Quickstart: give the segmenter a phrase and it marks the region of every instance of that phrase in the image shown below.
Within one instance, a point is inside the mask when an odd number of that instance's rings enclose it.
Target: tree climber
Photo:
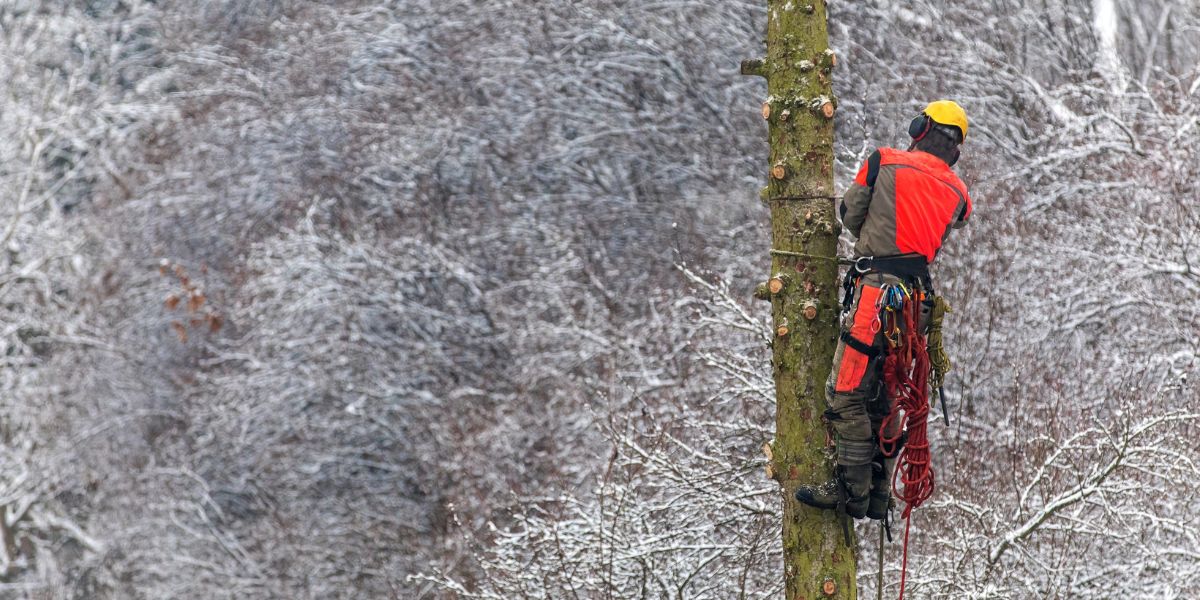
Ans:
[[[882,384],[884,365],[889,350],[897,348],[904,322],[888,311],[908,297],[920,302],[921,318],[917,330],[924,335],[933,301],[929,269],[950,230],[964,226],[973,208],[965,186],[950,168],[958,160],[968,127],[966,112],[955,102],[944,100],[931,103],[910,123],[909,132],[913,142],[907,151],[880,147],[865,163],[840,204],[840,216],[845,228],[855,237],[854,262],[847,273],[840,336],[826,388],[827,409],[824,415],[835,434],[837,461],[834,479],[819,485],[802,485],[794,492],[798,501],[822,509],[838,509],[855,518],[884,519],[890,507],[892,473],[903,436],[899,418],[889,418],[896,401]],[[886,456],[880,447],[892,446]]]

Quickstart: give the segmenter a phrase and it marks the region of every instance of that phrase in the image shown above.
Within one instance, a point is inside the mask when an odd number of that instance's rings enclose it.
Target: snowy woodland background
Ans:
[[[0,0],[0,598],[690,598],[780,598],[779,492],[764,474],[760,445],[773,435],[773,395],[766,344],[768,309],[750,293],[768,274],[766,212],[756,196],[767,171],[762,81],[737,75],[740,60],[762,55],[766,2],[744,0],[583,1]],[[948,322],[952,427],[931,426],[939,489],[915,520],[908,595],[939,599],[1200,598],[1200,366],[1200,211],[1197,207],[1200,140],[1200,6],[1188,0],[831,1],[840,189],[876,145],[904,145],[907,122],[931,98],[954,97],[973,120],[959,170],[977,202],[972,225],[951,239],[934,274],[956,310]],[[863,529],[862,594],[873,594],[874,529]],[[899,545],[888,554],[888,593],[896,593]]]

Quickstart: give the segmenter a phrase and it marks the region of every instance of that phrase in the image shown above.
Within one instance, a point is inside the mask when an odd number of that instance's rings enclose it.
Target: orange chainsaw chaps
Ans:
[[[850,334],[856,340],[868,346],[873,345],[877,333],[875,329],[879,316],[878,301],[882,293],[881,288],[863,285],[855,310],[854,319]],[[868,356],[841,342],[844,347],[835,388],[835,392],[853,392],[859,387],[865,374],[870,360]]]

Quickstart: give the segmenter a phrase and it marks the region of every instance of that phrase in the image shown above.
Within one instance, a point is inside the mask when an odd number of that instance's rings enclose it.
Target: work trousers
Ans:
[[[839,339],[830,376],[826,386],[827,416],[835,433],[838,465],[846,466],[868,465],[874,460],[879,460],[877,434],[885,416],[889,414],[891,402],[881,380],[883,363],[888,347],[880,318],[880,301],[884,286],[898,284],[902,281],[894,276],[870,272],[862,277],[855,288],[853,303],[849,311],[844,314],[841,323],[841,330],[859,342],[877,349],[873,355],[866,354]],[[899,424],[897,419],[891,419],[883,434],[889,438],[896,436]]]

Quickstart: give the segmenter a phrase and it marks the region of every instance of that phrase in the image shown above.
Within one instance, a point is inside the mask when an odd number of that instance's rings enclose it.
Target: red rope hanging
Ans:
[[[883,380],[892,403],[890,414],[882,421],[879,433],[882,451],[889,457],[895,456],[902,437],[907,431],[907,439],[899,450],[892,485],[896,495],[904,504],[901,515],[906,520],[899,600],[903,600],[906,580],[909,533],[911,512],[931,496],[934,489],[934,474],[931,467],[929,445],[927,435],[927,419],[929,411],[928,382],[930,363],[924,336],[917,330],[921,303],[918,297],[908,295],[898,318],[902,344],[890,350],[885,360]],[[889,430],[894,419],[899,419],[896,436],[886,437],[883,432]],[[898,479],[902,487],[895,486]]]

